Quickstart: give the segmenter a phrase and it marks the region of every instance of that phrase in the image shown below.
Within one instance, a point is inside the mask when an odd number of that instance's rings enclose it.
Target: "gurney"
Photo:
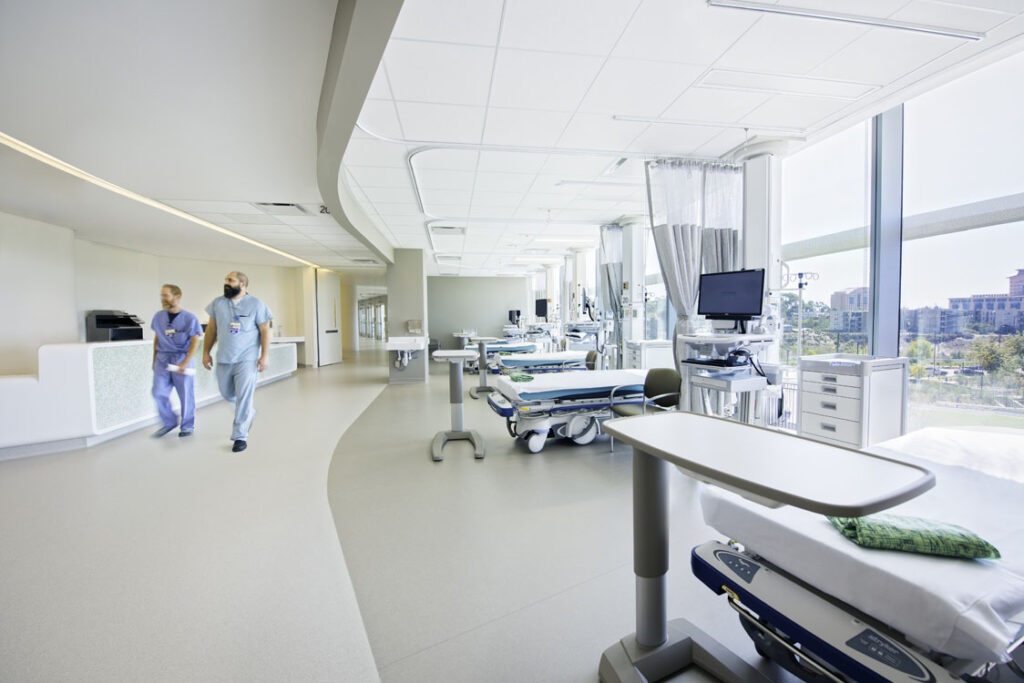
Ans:
[[[507,371],[513,370],[524,372],[545,372],[586,369],[587,351],[565,351],[563,352],[537,353],[520,353],[509,355],[499,355],[496,360],[502,370]]]
[[[1023,681],[1024,673],[1024,489],[1021,484],[915,456],[922,454],[965,463],[1012,453],[1024,458],[1024,436],[954,430],[927,429],[870,448],[872,453],[928,467],[936,475],[936,488],[887,511],[962,525],[998,547],[1001,560],[969,560],[864,548],[842,537],[823,516],[792,507],[768,508],[721,489],[707,488],[700,494],[705,521],[732,541],[704,543],[693,550],[690,563],[696,577],[718,594],[725,592],[759,653],[806,681]],[[950,455],[956,448],[964,450],[958,458]]]
[[[487,342],[485,347],[489,365],[493,373],[501,372],[495,360],[499,355],[533,353],[538,350],[537,344],[532,342],[516,341],[498,341],[496,342]],[[466,365],[467,370],[479,372],[479,361],[469,361]],[[465,346],[466,350],[478,351],[478,344],[474,343],[470,343]]]
[[[494,412],[505,418],[510,436],[524,440],[532,453],[540,452],[549,437],[567,438],[580,445],[591,443],[601,431],[601,422],[612,417],[611,403],[640,403],[644,402],[643,387],[646,372],[641,370],[609,370],[581,372],[552,372],[535,375],[533,381],[517,383],[507,376],[500,376],[495,383],[496,391],[488,396],[488,403]]]

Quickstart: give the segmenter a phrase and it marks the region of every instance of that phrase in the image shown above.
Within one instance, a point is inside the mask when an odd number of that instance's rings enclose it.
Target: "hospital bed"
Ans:
[[[507,376],[500,376],[495,383],[496,392],[489,395],[488,402],[494,412],[505,418],[510,437],[524,439],[529,450],[534,453],[541,452],[549,436],[567,438],[581,445],[591,443],[601,430],[601,422],[612,417],[611,403],[643,403],[644,370],[598,370],[585,372],[554,372],[535,375],[531,382],[516,382]]]
[[[538,351],[537,344],[532,342],[510,341],[499,341],[486,343],[486,351],[489,362],[501,355],[508,354],[531,353]],[[472,371],[479,371],[479,362],[471,361],[467,363],[467,370]],[[466,344],[465,348],[468,350],[477,350],[477,344]],[[496,366],[492,368],[492,372],[497,372],[500,370]]]
[[[562,351],[564,352],[534,353],[520,353],[509,355],[498,355],[497,360],[498,364],[503,371],[544,372],[574,370],[586,370],[587,351]]]
[[[734,541],[732,545],[710,542],[693,549],[691,565],[695,575],[716,593],[727,593],[757,651],[808,681],[880,681],[971,680],[1024,681],[1024,647],[1019,647],[1024,625],[1024,496],[1021,484],[967,469],[918,459],[915,454],[948,453],[963,431],[929,429],[874,446],[869,452],[927,466],[937,476],[935,489],[887,511],[962,525],[997,546],[1003,557],[997,560],[967,560],[863,548],[842,537],[824,517],[791,507],[770,509],[720,489],[706,488],[700,497],[706,523]],[[1024,437],[974,432],[970,444],[962,443],[963,463],[987,457],[1015,439],[1018,457],[1024,457]],[[742,561],[748,581],[728,567]],[[869,655],[868,661],[857,661],[856,652]]]
[[[629,638],[607,650],[601,662],[602,681],[644,680],[631,677],[636,671],[653,681],[694,664],[725,681],[767,681],[764,668],[754,669],[684,619],[664,624],[663,583],[667,566],[659,519],[667,514],[664,466],[673,462],[688,475],[716,486],[700,491],[704,520],[730,541],[702,543],[691,551],[691,570],[712,591],[724,595],[759,652],[801,680],[819,683],[982,681],[1024,681],[1024,498],[1020,483],[970,470],[956,464],[1005,464],[1008,459],[1024,457],[1023,435],[927,429],[874,446],[866,452],[839,449],[770,431],[691,414],[677,413],[610,423],[605,429],[634,446],[634,525],[638,609],[636,643],[651,643],[639,651]],[[957,524],[992,542],[1003,554],[999,560],[967,560],[861,548],[839,534],[823,515],[860,516],[881,510]],[[688,448],[675,444],[675,434],[684,426],[693,445]]]

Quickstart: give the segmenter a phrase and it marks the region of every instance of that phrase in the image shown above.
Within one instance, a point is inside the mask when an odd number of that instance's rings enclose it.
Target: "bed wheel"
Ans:
[[[528,448],[531,453],[538,453],[543,449],[546,439],[546,434],[539,432],[533,432],[525,439]]]
[[[572,437],[573,442],[579,445],[586,445],[592,442],[596,438],[598,431],[598,425],[596,419],[591,418],[587,425],[584,428],[578,435]]]

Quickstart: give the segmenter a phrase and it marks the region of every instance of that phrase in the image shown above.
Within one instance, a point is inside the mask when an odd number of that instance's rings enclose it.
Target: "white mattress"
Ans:
[[[609,393],[613,387],[628,385],[642,385],[646,376],[646,370],[600,370],[596,371],[580,371],[558,372],[534,375],[533,382],[514,382],[507,376],[498,377],[495,386],[502,395],[513,401],[526,401],[550,398],[552,393],[564,393],[568,395],[575,391],[607,388]]]
[[[515,367],[543,365],[555,365],[570,362],[581,363],[586,360],[586,352],[580,351],[563,351],[561,352],[535,353],[526,353],[507,356],[499,356],[499,362],[505,367]]]
[[[934,452],[944,461],[985,461],[1013,450],[1024,458],[1024,436],[955,430],[926,429],[869,449],[874,453],[921,463],[936,473],[936,488],[890,511],[962,525],[994,544],[1002,554],[1001,560],[962,560],[863,548],[842,537],[823,516],[790,507],[769,509],[719,489],[705,488],[701,498],[705,519],[712,527],[790,573],[904,633],[914,642],[961,659],[999,661],[1024,621],[1024,488],[1019,483],[959,467],[929,462],[925,457]]]

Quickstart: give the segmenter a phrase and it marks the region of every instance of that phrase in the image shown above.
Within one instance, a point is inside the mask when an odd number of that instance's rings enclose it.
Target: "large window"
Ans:
[[[1018,55],[916,98],[905,105],[904,156],[904,211],[901,307],[901,354],[912,359],[910,429],[934,425],[990,425],[1024,427],[1024,222],[1004,222],[1024,210],[1024,130],[1020,124],[1024,92],[1013,84],[1024,82],[1024,56]]]
[[[781,355],[783,363],[796,366],[798,356],[834,352],[866,353],[870,331],[870,308],[868,258],[868,237],[870,190],[870,125],[865,123],[801,150],[782,161],[782,229],[783,257],[790,276],[782,294],[782,313],[785,325]]]

